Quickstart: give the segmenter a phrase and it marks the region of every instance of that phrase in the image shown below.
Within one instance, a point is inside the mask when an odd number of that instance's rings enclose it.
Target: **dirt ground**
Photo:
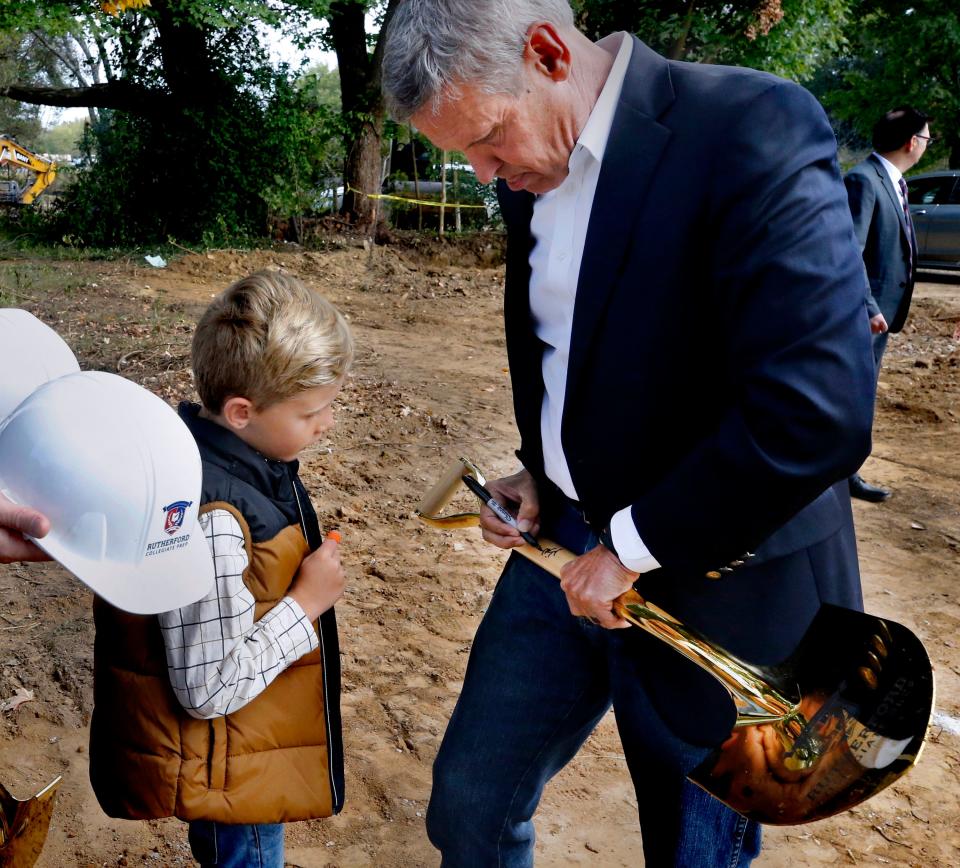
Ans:
[[[329,296],[349,317],[358,341],[358,360],[329,441],[306,454],[303,475],[325,527],[341,527],[351,588],[338,608],[345,679],[343,699],[348,793],[345,812],[332,820],[295,824],[288,829],[288,863],[295,866],[437,866],[424,829],[431,764],[460,687],[471,640],[504,559],[473,531],[440,532],[421,526],[412,514],[420,497],[448,460],[466,453],[492,476],[512,469],[515,440],[501,318],[500,242],[482,237],[462,246],[425,243],[369,248],[345,237],[328,237],[318,250],[186,253],[157,270],[135,257],[120,261],[0,260],[0,306],[25,306],[58,330],[75,350],[83,368],[120,372],[172,402],[192,394],[187,352],[193,324],[208,299],[234,279],[260,268],[286,268]],[[870,480],[896,489],[884,505],[855,504],[868,611],[904,623],[923,639],[937,670],[937,708],[921,763],[905,777],[871,801],[841,816],[805,826],[768,829],[759,868],[859,864],[952,868],[960,864],[960,460],[960,277],[923,275],[907,330],[891,339],[880,384],[874,452],[864,472]],[[88,590],[56,565],[0,566],[0,703],[29,690],[32,699],[0,714],[0,780],[21,798],[62,774],[58,804],[40,866],[191,865],[183,826],[175,820],[140,823],[110,820],[98,808],[87,779],[87,740],[92,701],[93,631]],[[635,802],[612,718],[608,717],[570,765],[550,784],[538,815],[538,866],[639,866],[642,862]]]

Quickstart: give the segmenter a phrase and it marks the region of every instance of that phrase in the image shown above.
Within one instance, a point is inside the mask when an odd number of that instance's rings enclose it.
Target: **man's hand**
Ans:
[[[631,626],[628,622],[612,612],[613,601],[631,588],[639,574],[628,570],[620,561],[615,554],[601,544],[594,548],[564,566],[562,570],[561,587],[566,595],[571,613],[576,616],[586,617],[608,629],[617,629]]]
[[[878,314],[870,318],[870,326],[872,334],[880,334],[888,332],[888,325],[882,313],[878,313]]]
[[[528,532],[536,536],[539,530],[539,501],[536,483],[532,476],[527,470],[523,469],[514,475],[488,482],[486,486],[494,499],[511,512],[515,512],[520,530]],[[512,548],[526,543],[518,531],[498,518],[487,505],[482,505],[480,512],[480,523],[483,537],[486,541],[503,548]]]
[[[0,494],[0,563],[10,563],[20,561],[35,561],[50,560],[49,556],[36,546],[24,538],[23,533],[37,538],[45,536],[49,531],[49,520],[41,513],[27,507],[14,505],[4,496]]]

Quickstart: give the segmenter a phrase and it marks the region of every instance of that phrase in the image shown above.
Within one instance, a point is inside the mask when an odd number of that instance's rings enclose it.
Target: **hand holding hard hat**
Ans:
[[[191,434],[173,410],[157,396],[120,376],[99,372],[80,372],[75,358],[57,334],[24,311],[0,310],[0,361],[5,373],[0,399],[0,494],[14,505],[40,511],[49,521],[49,533],[40,538],[35,534],[43,525],[17,528],[112,605],[134,613],[151,614],[181,607],[204,597],[213,583],[213,567],[206,541],[197,521],[202,477],[200,456]],[[3,505],[0,517],[12,515],[10,506]]]
[[[77,361],[67,344],[52,330],[28,312],[17,309],[0,309],[0,363],[4,373],[0,380],[0,423],[40,385],[60,376],[81,371]],[[39,513],[27,506],[13,504],[0,494],[0,563],[23,561],[50,560],[49,556],[28,540],[26,536],[37,538],[45,535],[49,529],[49,521]]]
[[[24,561],[50,560],[49,556],[27,539],[24,535],[36,538],[44,536],[49,530],[49,519],[30,507],[15,505],[0,493],[0,563],[10,563]]]

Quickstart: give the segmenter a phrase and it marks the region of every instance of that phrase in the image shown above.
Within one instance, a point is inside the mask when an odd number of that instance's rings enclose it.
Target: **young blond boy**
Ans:
[[[316,516],[298,475],[297,455],[319,440],[334,424],[332,407],[353,358],[352,340],[344,318],[330,303],[290,276],[265,271],[240,280],[216,298],[203,315],[193,338],[192,362],[202,406],[183,402],[178,412],[196,438],[203,463],[200,521],[215,561],[215,588],[200,602],[156,617],[133,616],[96,600],[95,703],[91,728],[90,775],[97,798],[109,816],[137,819],[176,816],[188,822],[192,852],[201,865],[283,867],[283,822],[328,816],[339,811],[343,801],[343,771],[339,700],[339,653],[333,604],[344,592],[344,576],[335,539],[322,540]]]

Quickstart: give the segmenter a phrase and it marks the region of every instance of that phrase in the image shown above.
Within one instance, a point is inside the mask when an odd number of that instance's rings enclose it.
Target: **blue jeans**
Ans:
[[[520,868],[533,864],[535,834],[532,819],[546,783],[571,759],[612,704],[626,759],[636,789],[645,862],[648,868],[671,866],[702,868],[747,866],[760,850],[760,829],[684,778],[710,751],[680,740],[663,724],[636,675],[639,663],[623,641],[625,630],[608,631],[570,614],[558,581],[516,554],[510,559],[474,640],[463,688],[435,762],[433,790],[426,821],[430,841],[441,851],[443,868]],[[597,543],[590,530],[566,527],[549,528],[553,539],[582,552]]]
[[[208,821],[194,821],[189,824],[188,838],[194,858],[205,868],[212,866],[219,868],[284,868],[284,824],[230,824]]]

